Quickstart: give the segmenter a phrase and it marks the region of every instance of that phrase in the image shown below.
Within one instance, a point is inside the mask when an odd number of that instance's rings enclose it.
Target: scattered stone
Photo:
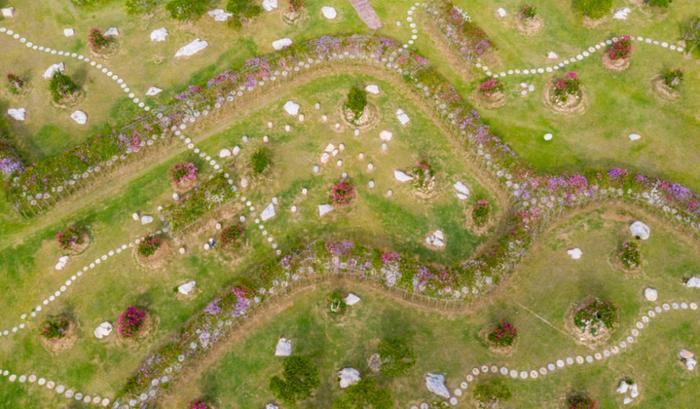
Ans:
[[[292,40],[288,38],[281,38],[283,39],[279,39],[272,42],[272,46],[274,50],[280,50],[284,48],[288,47],[292,45]]]
[[[78,110],[79,111],[74,111],[70,116],[70,118],[80,125],[84,125],[87,123],[88,117],[86,113],[82,111]]]
[[[7,112],[9,116],[18,121],[25,121],[26,117],[26,109],[24,108],[9,108]]]
[[[547,57],[548,59],[555,60],[559,58],[558,54],[556,52],[552,51],[550,51],[549,53],[548,51]]]
[[[338,377],[340,378],[339,383],[340,388],[344,389],[359,382],[361,378],[360,377],[360,373],[357,369],[351,368],[342,368],[338,373]]]
[[[154,221],[154,217],[149,215],[143,215],[142,217],[141,215],[140,221],[142,225],[146,225],[151,223]]]
[[[445,378],[443,374],[438,374],[428,373],[425,377],[425,383],[428,390],[433,393],[437,395],[446,399],[450,399],[450,394],[445,384]]]
[[[333,20],[337,17],[337,12],[335,8],[330,6],[323,6],[321,9],[322,14],[326,19]]]
[[[387,142],[391,141],[393,137],[393,133],[392,132],[387,130],[382,130],[379,135],[381,140],[385,142]]]
[[[59,257],[58,261],[55,266],[55,270],[60,271],[64,269],[67,264],[69,260],[69,257],[67,256],[62,256],[60,257]]]
[[[581,259],[583,253],[581,249],[579,248],[574,248],[569,250],[568,249],[567,253],[573,260],[577,260]]]
[[[73,37],[75,34],[75,30],[72,28],[64,28],[63,33],[65,37]]]
[[[693,352],[689,351],[685,349],[682,349],[679,353],[679,357],[681,361],[685,366],[687,370],[692,371],[694,370],[697,365],[697,361]]]
[[[453,186],[456,192],[456,195],[459,200],[464,201],[468,199],[470,195],[470,190],[465,184],[460,181],[456,181]]]
[[[182,294],[183,295],[187,295],[191,294],[194,290],[196,285],[196,281],[192,280],[178,286],[178,293]]]
[[[630,133],[628,136],[629,140],[632,141],[636,141],[640,139],[641,139],[641,135],[640,135],[636,133]]]
[[[150,34],[150,40],[153,42],[162,42],[166,41],[168,35],[168,31],[167,29],[163,27],[152,31]]]
[[[219,158],[223,159],[226,158],[230,157],[232,154],[232,152],[228,149],[224,148],[219,151]]]
[[[274,203],[270,203],[263,211],[260,216],[260,217],[263,222],[267,221],[271,219],[276,215]]]
[[[211,17],[216,21],[219,22],[225,22],[229,20],[233,15],[233,14],[222,9],[218,8],[219,9],[214,9],[209,11],[207,14]]]
[[[319,217],[322,217],[329,213],[333,210],[333,206],[328,204],[318,205]]]
[[[110,335],[113,329],[113,327],[111,323],[107,322],[102,322],[94,331],[94,336],[98,339],[102,339]]]
[[[624,8],[615,10],[613,14],[613,19],[620,20],[627,20],[628,17],[631,11],[631,9],[627,7]]]
[[[352,306],[358,303],[362,299],[356,295],[352,293],[350,293],[344,298],[344,302],[349,306]]]
[[[496,11],[497,16],[501,18],[503,18],[507,15],[507,11],[503,8],[498,8]]]
[[[208,47],[208,42],[204,40],[198,38],[184,46],[179,49],[175,54],[175,58],[185,58],[193,55],[203,50]]]
[[[2,16],[2,17],[7,18],[12,18],[14,15],[14,7],[7,7],[0,9]]]
[[[394,175],[395,179],[401,183],[409,182],[409,181],[413,180],[413,177],[400,170],[394,170]]]
[[[137,212],[133,213],[132,214],[132,219],[135,221],[139,221],[140,219],[140,214]]]
[[[103,34],[104,36],[111,37],[119,36],[120,34],[118,28],[114,27],[109,27]]]
[[[691,277],[685,282],[685,286],[689,288],[700,288],[700,277]]]
[[[376,186],[376,182],[373,180],[369,180],[368,183],[368,188],[370,189],[374,189]]]
[[[549,133],[546,133],[544,136],[544,140],[547,141],[551,141],[553,138],[553,134]]]
[[[149,88],[146,93],[146,96],[154,96],[160,94],[162,91],[162,89],[153,86]]]
[[[649,226],[644,223],[640,221],[636,221],[630,225],[630,231],[633,236],[638,239],[644,240],[648,240],[650,236],[650,230]]]
[[[645,299],[652,302],[657,301],[658,297],[658,292],[656,289],[652,288],[645,288],[644,293],[644,295]]]
[[[441,230],[436,230],[431,233],[426,237],[425,241],[429,246],[434,247],[440,249],[444,248],[446,244],[444,234]]]
[[[299,104],[295,102],[290,100],[291,101],[287,101],[283,107],[286,113],[290,115],[290,116],[294,116],[298,115],[300,109],[300,105]]]
[[[405,112],[405,111],[400,108],[396,110],[396,116],[400,123],[405,126],[406,125],[410,122],[410,118],[409,117]]]
[[[370,371],[374,373],[378,373],[380,372],[382,363],[380,355],[377,353],[373,353],[368,359],[368,367]]]
[[[275,356],[280,357],[287,357],[291,355],[292,353],[292,345],[291,341],[283,337],[278,340],[275,351]]]
[[[265,409],[279,409],[279,407],[273,403],[268,403],[267,405],[266,403]]]
[[[236,156],[240,153],[241,149],[239,146],[234,146],[234,148],[232,149],[232,153],[235,157]]]
[[[174,201],[178,201],[180,198],[180,197],[179,193],[175,192],[174,192],[172,196],[172,197]]]
[[[621,380],[616,390],[618,394],[626,394],[628,391],[630,384],[625,380]]]
[[[186,252],[186,248],[184,247],[180,247],[178,250],[179,254],[184,255]]]
[[[59,63],[53,64],[44,72],[43,77],[45,79],[51,79],[56,72],[65,72],[65,67],[64,63]]]
[[[378,85],[372,84],[365,86],[365,91],[370,94],[377,95],[380,93],[380,89]]]
[[[265,11],[271,11],[277,8],[278,8],[278,0],[263,0],[262,2],[262,6]]]

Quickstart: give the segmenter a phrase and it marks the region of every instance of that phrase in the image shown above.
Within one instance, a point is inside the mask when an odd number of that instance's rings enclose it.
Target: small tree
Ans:
[[[641,262],[641,254],[640,250],[639,245],[636,241],[630,241],[626,240],[620,245],[619,252],[619,256],[621,261],[626,268],[631,269],[640,266]]]
[[[290,0],[289,3],[289,10],[292,12],[299,12],[303,9],[305,5],[305,1],[303,0]]]
[[[112,36],[107,36],[102,33],[100,29],[94,28],[89,31],[88,40],[90,47],[95,51],[101,51],[113,44],[115,42],[115,38]]]
[[[573,0],[573,8],[578,12],[585,16],[590,18],[595,19],[601,18],[607,15],[611,11],[613,0]]]
[[[336,289],[328,296],[328,309],[331,314],[336,315],[343,315],[347,309],[347,305],[344,300],[341,289]]]
[[[681,39],[685,42],[687,51],[699,56],[700,56],[700,16],[694,16],[687,19],[681,26]]]
[[[68,330],[70,326],[70,321],[69,317],[65,314],[58,315],[50,316],[43,322],[41,332],[44,337],[48,339],[59,339],[64,338],[67,334]]]
[[[405,338],[395,337],[386,337],[381,340],[378,347],[378,351],[382,362],[381,369],[382,373],[390,377],[400,376],[406,374],[415,364],[415,353]]]
[[[269,387],[275,397],[290,405],[310,397],[320,384],[319,374],[319,370],[316,364],[308,357],[295,355],[285,359],[283,363],[283,372],[282,376],[275,375],[270,380]]]
[[[8,73],[6,77],[7,79],[7,87],[10,93],[15,94],[15,95],[20,94],[23,90],[26,82],[23,78],[18,75],[12,73]]]
[[[357,86],[353,86],[350,90],[348,94],[346,102],[345,107],[351,111],[356,119],[360,117],[364,111],[364,110],[367,105],[367,92],[362,88]]]
[[[182,21],[195,20],[201,17],[207,10],[209,4],[209,0],[170,0],[166,5],[166,9],[170,14],[172,18]]]
[[[251,157],[251,167],[255,175],[259,175],[265,172],[269,167],[271,163],[271,153],[269,149],[265,147],[262,147],[255,151]]]
[[[59,103],[65,98],[72,96],[80,90],[79,86],[69,77],[60,71],[56,71],[53,75],[50,81],[49,88],[54,102]]]
[[[476,201],[472,210],[472,221],[477,227],[481,227],[485,225],[488,221],[490,213],[490,205],[489,200],[481,199]]]
[[[520,7],[520,8],[518,13],[521,18],[526,19],[532,19],[537,16],[537,11],[536,7],[530,4],[525,4]]]
[[[243,22],[257,16],[262,13],[262,7],[252,0],[229,0],[226,6],[227,11],[233,14],[231,22],[234,26],[239,27],[241,26]]]

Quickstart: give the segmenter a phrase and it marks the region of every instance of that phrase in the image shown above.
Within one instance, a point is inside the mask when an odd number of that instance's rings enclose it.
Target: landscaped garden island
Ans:
[[[473,408],[695,408],[700,387],[700,194],[700,14],[693,0],[451,1],[294,0],[0,0],[1,89],[0,94],[0,286],[0,407],[15,408]]]

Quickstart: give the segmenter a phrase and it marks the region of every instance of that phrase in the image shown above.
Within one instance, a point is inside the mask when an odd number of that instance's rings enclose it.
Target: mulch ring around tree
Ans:
[[[56,107],[60,109],[66,109],[74,107],[82,103],[86,95],[84,90],[81,89],[77,91],[60,99],[61,100],[57,102],[51,99],[51,104]]]
[[[621,58],[614,60],[610,58],[606,51],[604,52],[602,58],[602,63],[605,68],[609,70],[617,72],[621,72],[626,70],[630,67],[631,63],[631,57],[625,58]]]
[[[522,34],[526,36],[533,36],[539,33],[542,29],[544,25],[543,19],[539,16],[535,16],[534,18],[527,18],[519,16],[516,16],[515,24],[518,31]]]
[[[73,244],[66,248],[66,252],[70,255],[75,256],[80,254],[84,252],[88,248],[91,243],[90,235],[86,231],[81,237],[82,243],[78,244],[78,243]]]
[[[565,327],[567,331],[573,335],[577,343],[588,347],[594,349],[606,343],[610,337],[614,329],[603,326],[598,333],[594,335],[589,333],[588,331],[583,331],[575,325],[574,318],[576,314],[587,306],[596,301],[596,297],[588,296],[577,304],[573,304],[569,309],[565,317]],[[615,314],[616,314],[614,326],[616,326],[619,319],[619,308],[615,306]]]
[[[657,97],[663,100],[672,101],[678,99],[680,95],[680,93],[667,85],[666,84],[661,76],[656,76],[651,80],[652,85],[652,89]]]
[[[586,93],[581,88],[581,93],[579,97],[571,96],[566,100],[568,101],[562,103],[553,101],[552,92],[554,85],[550,83],[545,88],[543,95],[543,101],[546,106],[557,112],[565,114],[581,114],[586,111],[587,99]]]
[[[96,58],[99,58],[104,60],[108,60],[119,52],[119,42],[115,39],[108,45],[104,47],[99,50],[95,50],[91,47],[88,47],[91,55]]]
[[[479,332],[479,338],[482,339],[487,346],[489,351],[494,354],[505,356],[510,356],[515,350],[517,346],[518,341],[518,337],[516,337],[511,345],[507,346],[500,346],[496,345],[488,339],[488,334],[494,329],[493,325],[481,329]]]
[[[164,238],[161,245],[152,255],[147,257],[143,256],[138,253],[138,245],[134,245],[133,255],[137,263],[141,266],[148,269],[159,269],[163,267],[167,262],[167,258],[170,254],[170,248],[171,246],[169,240]]]
[[[496,221],[496,218],[490,213],[488,219],[486,223],[478,227],[474,222],[473,218],[474,206],[471,206],[469,209],[465,210],[465,228],[477,236],[481,236],[489,232],[489,231]],[[490,212],[493,211],[490,208]]]
[[[642,267],[641,265],[631,268],[626,267],[623,263],[620,257],[620,250],[617,248],[609,254],[608,261],[609,265],[615,270],[624,273],[626,277],[631,278],[639,278],[642,274]]]
[[[156,336],[159,320],[158,318],[153,316],[148,310],[143,322],[138,332],[129,338],[119,333],[118,322],[115,322],[113,334],[108,337],[108,343],[110,343],[117,346],[131,348],[137,348],[142,344],[146,345],[151,343],[149,342],[144,342]]]
[[[57,354],[71,349],[76,342],[78,338],[77,334],[78,330],[78,325],[74,320],[69,318],[69,326],[64,336],[60,338],[48,338],[40,334],[40,341],[43,347],[53,354]]]
[[[283,12],[281,17],[283,22],[289,25],[295,25],[306,20],[308,17],[308,13],[305,7],[301,10],[297,12],[289,11]]]
[[[365,130],[371,128],[379,121],[380,117],[378,108],[373,103],[367,103],[362,114],[358,120],[355,120],[355,116],[353,112],[345,107],[345,103],[341,102],[337,108],[338,112],[344,123],[353,129],[360,129]]]
[[[473,94],[473,100],[475,100],[479,106],[488,109],[496,109],[501,107],[506,104],[507,100],[505,93],[501,91],[496,92],[488,94],[484,94],[477,89]]]

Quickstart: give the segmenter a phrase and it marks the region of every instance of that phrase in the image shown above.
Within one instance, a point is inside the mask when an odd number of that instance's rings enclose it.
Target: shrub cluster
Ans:
[[[263,173],[268,169],[271,164],[271,151],[266,147],[261,147],[252,154],[251,158],[250,163],[252,170],[255,175],[259,175]]]
[[[333,204],[337,206],[342,206],[347,205],[352,202],[355,196],[355,189],[353,183],[348,179],[342,179],[337,182],[333,185],[331,189],[330,198]]]
[[[481,227],[485,225],[488,221],[490,214],[490,202],[485,199],[481,199],[476,201],[473,207],[472,214],[472,220],[475,226]]]
[[[629,269],[638,267],[641,263],[641,258],[640,247],[637,241],[632,241],[626,240],[620,245],[619,252],[619,256],[622,263],[625,267]]]
[[[501,320],[489,333],[487,337],[489,341],[494,345],[499,347],[503,347],[512,346],[516,338],[518,333],[517,329],[513,324],[506,320]]]
[[[69,97],[80,91],[80,88],[70,77],[59,71],[56,71],[50,81],[49,88],[54,102],[59,103],[65,98]]]
[[[63,249],[69,249],[74,246],[83,244],[85,240],[88,233],[88,228],[84,224],[76,223],[78,224],[73,224],[64,229],[57,232],[55,237],[59,245]]]
[[[157,235],[151,235],[147,236],[139,243],[137,251],[140,256],[147,257],[151,256],[163,245],[163,236],[159,234]]]
[[[367,105],[367,92],[362,88],[356,85],[352,87],[348,93],[347,100],[344,106],[348,109],[353,113],[355,120],[359,119]]]
[[[381,339],[378,348],[378,352],[382,362],[381,371],[385,376],[394,377],[405,375],[415,364],[416,359],[415,354],[408,341],[403,337],[392,336]]]
[[[119,317],[117,324],[117,328],[120,335],[129,338],[137,335],[142,328],[146,318],[146,312],[144,309],[134,306],[129,306]]]
[[[680,69],[676,69],[664,68],[661,72],[661,77],[665,85],[670,88],[675,90],[679,89],[684,75],[683,71]]]
[[[65,314],[60,314],[62,315],[49,316],[44,322],[42,326],[41,333],[45,338],[50,339],[60,339],[65,337],[67,333],[70,326],[70,321],[69,317]]]
[[[474,389],[473,395],[475,400],[488,404],[500,401],[506,401],[512,398],[512,393],[503,380],[496,378],[488,378],[478,382]]]
[[[573,0],[573,8],[578,12],[587,17],[594,19],[602,18],[611,12],[613,0]]]
[[[290,405],[310,397],[320,384],[319,371],[318,366],[308,357],[295,355],[284,359],[283,365],[283,372],[282,376],[276,375],[270,379],[269,387],[276,398]]]
[[[226,6],[227,11],[233,14],[231,21],[231,24],[236,27],[240,27],[245,22],[261,14],[262,12],[262,7],[253,0],[229,0]]]
[[[611,329],[615,325],[616,315],[616,307],[611,302],[594,299],[576,312],[574,318],[574,323],[581,331],[585,331],[588,329],[593,336],[597,335],[603,328]]]
[[[558,76],[553,79],[552,98],[557,102],[565,103],[570,96],[577,97],[581,95],[581,87],[580,80],[577,73],[571,70],[562,76]]]

